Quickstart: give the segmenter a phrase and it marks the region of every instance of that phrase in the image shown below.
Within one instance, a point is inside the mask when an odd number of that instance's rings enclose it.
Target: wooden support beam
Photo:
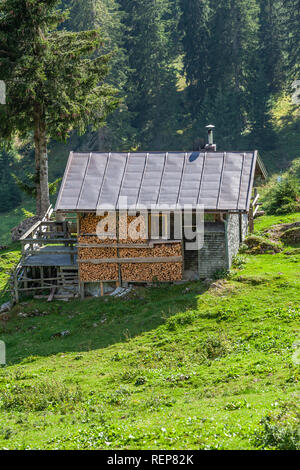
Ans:
[[[40,267],[41,282],[42,288],[44,285],[44,268],[42,267]]]
[[[251,206],[249,210],[249,229],[250,233],[253,233],[254,231],[254,220],[253,207]]]
[[[84,300],[85,296],[85,293],[84,282],[80,282],[79,284],[79,288],[81,300]]]
[[[47,300],[49,302],[51,302],[53,299],[54,295],[56,291],[56,287],[57,286],[53,287],[49,296]]]
[[[16,272],[14,282],[14,286],[15,300],[18,305],[19,302],[19,294],[18,281],[18,277]]]
[[[257,205],[254,210],[253,215],[254,218],[257,213],[260,207],[261,206]]]
[[[150,240],[149,242],[142,244],[136,244],[132,243],[128,244],[117,243],[105,244],[107,243],[91,244],[78,243],[77,247],[80,248],[135,248],[142,248],[140,249],[152,248],[156,245],[164,244],[166,245],[177,244],[182,242],[182,240]]]
[[[152,258],[154,257],[144,258],[122,258],[92,259],[78,260],[78,263],[85,264],[120,264],[118,263],[124,264],[124,263],[128,264],[133,263],[137,264],[142,263],[178,263],[183,261],[182,256],[173,257],[160,257]]]
[[[253,208],[257,203],[260,197],[260,196],[258,193],[252,203]]]
[[[40,249],[36,250],[32,249],[34,250],[29,250],[25,251],[25,255],[27,256],[33,254],[38,254],[46,257],[50,254],[57,254],[64,255],[68,254],[74,257],[74,256],[76,253],[77,252],[73,249],[74,250],[42,250]]]
[[[38,221],[20,238],[20,241],[26,240],[29,235],[30,235],[40,226],[41,222],[42,221]]]
[[[46,245],[50,244],[54,244],[58,245],[67,243],[71,245],[77,244],[77,238],[66,238],[48,239],[44,239],[32,238],[30,239],[22,240],[21,243],[26,244]]]

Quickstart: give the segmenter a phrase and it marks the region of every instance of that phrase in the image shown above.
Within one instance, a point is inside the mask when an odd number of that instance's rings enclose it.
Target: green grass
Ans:
[[[15,243],[10,245],[8,249],[0,251],[0,305],[5,302],[9,300],[9,290],[6,289],[8,282],[9,277],[11,270],[13,270],[16,264],[19,260],[21,256],[20,247],[19,243]]]
[[[141,288],[129,300],[107,299],[48,303],[28,299],[14,308],[9,321],[0,323],[0,338],[6,342],[8,365],[0,370],[0,449],[238,449],[297,448],[299,419],[299,367],[295,360],[295,343],[300,340],[299,323],[300,255],[275,254],[244,257],[241,269],[234,270],[227,278],[208,288],[199,282],[171,287]],[[69,334],[57,338],[56,333],[69,330]],[[261,227],[267,227],[267,220],[260,219]]]
[[[295,213],[287,215],[267,215],[259,218],[255,220],[255,233],[258,234],[264,231],[270,227],[270,226],[280,224],[291,224],[295,222],[299,222],[300,220],[300,213],[298,212],[299,213]]]
[[[30,201],[22,204],[23,205],[13,210],[4,213],[0,213],[0,245],[9,245],[11,242],[11,229],[18,225],[23,220],[27,217],[31,216],[34,211],[34,202]]]

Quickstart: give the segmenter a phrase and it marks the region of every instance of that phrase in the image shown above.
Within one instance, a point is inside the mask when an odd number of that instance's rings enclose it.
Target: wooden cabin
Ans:
[[[70,285],[77,288],[83,298],[93,283],[97,285],[103,294],[107,284],[119,286],[135,283],[174,282],[210,278],[218,272],[230,269],[232,261],[253,223],[259,197],[255,192],[256,181],[266,179],[266,171],[257,151],[245,152],[217,152],[214,145],[208,145],[206,149],[194,152],[89,153],[71,152],[67,165],[55,208],[56,220],[37,227],[36,232],[23,237],[23,257],[19,267],[26,274],[22,281],[14,281],[18,296],[22,289],[50,289],[50,297],[58,296],[58,288],[66,289]],[[186,238],[186,229],[197,237],[202,237],[200,245]],[[203,210],[202,220],[198,219],[201,206]],[[200,224],[205,230],[199,233]],[[112,219],[105,225],[110,214]],[[103,230],[99,236],[99,225]],[[38,278],[42,284],[34,283]]]

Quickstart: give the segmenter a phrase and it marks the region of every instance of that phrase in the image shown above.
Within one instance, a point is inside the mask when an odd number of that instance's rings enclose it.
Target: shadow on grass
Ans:
[[[29,299],[16,306],[11,313],[8,322],[0,322],[0,339],[6,343],[7,365],[30,362],[33,356],[50,356],[60,353],[89,351],[108,347],[117,343],[124,343],[131,339],[150,332],[166,322],[171,317],[178,313],[196,309],[199,295],[203,294],[209,287],[200,282],[195,282],[176,286],[167,286],[147,288],[137,288],[134,293],[134,297],[127,300],[106,297],[102,299],[87,299],[83,301],[55,302],[49,303]]]

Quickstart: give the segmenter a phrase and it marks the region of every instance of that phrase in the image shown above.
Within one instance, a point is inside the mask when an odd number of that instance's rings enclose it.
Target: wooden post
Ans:
[[[18,282],[18,275],[16,271],[15,274],[14,283],[15,299],[17,304],[19,303],[19,299]]]
[[[120,215],[118,210],[116,213],[116,227],[117,245],[117,258],[120,258],[119,244],[120,240]],[[118,281],[116,284],[117,288],[118,287],[122,286],[122,275],[121,266],[119,263],[118,268]]]
[[[250,233],[253,233],[254,231],[254,221],[253,210],[253,206],[251,205],[249,212],[249,229]]]
[[[28,270],[26,266],[25,268],[25,278],[26,280],[24,282],[24,286],[27,290],[28,286],[28,280],[27,282],[28,274]]]
[[[80,233],[80,214],[77,213],[76,215],[77,217],[76,221],[77,223],[77,237],[79,237]]]
[[[41,284],[42,287],[44,287],[44,271],[43,267],[40,267]]]
[[[101,296],[102,298],[104,295],[104,286],[103,282],[100,282]]]
[[[84,301],[85,296],[84,287],[84,282],[79,282],[80,296],[82,301],[83,299]]]

